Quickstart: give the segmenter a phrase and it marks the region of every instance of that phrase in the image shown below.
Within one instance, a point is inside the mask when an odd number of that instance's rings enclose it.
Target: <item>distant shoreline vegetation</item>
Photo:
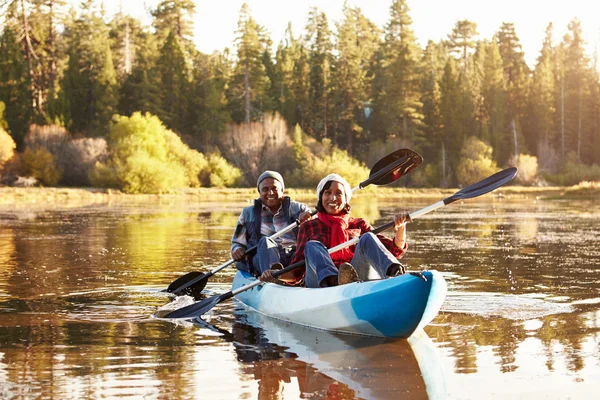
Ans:
[[[255,188],[208,188],[180,189],[168,194],[127,194],[117,190],[109,189],[85,188],[56,188],[34,187],[26,188],[0,187],[0,207],[13,204],[24,206],[34,204],[38,205],[68,202],[101,203],[110,201],[143,202],[159,199],[184,201],[188,200],[212,202],[244,202],[251,201],[258,196]],[[551,200],[566,199],[600,200],[600,182],[589,182],[569,187],[536,187],[508,186],[494,191],[490,195],[498,198],[517,199]],[[421,188],[368,188],[354,194],[353,198],[369,197],[381,200],[408,199],[442,199],[452,194],[459,189]],[[285,194],[297,200],[313,204],[315,195],[314,189],[288,189]]]

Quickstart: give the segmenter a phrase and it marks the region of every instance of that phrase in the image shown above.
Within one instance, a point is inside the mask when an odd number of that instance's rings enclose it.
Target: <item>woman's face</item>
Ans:
[[[322,198],[322,205],[328,214],[336,215],[341,213],[344,211],[345,201],[345,193],[343,185],[340,183],[332,180],[330,187],[324,190]]]

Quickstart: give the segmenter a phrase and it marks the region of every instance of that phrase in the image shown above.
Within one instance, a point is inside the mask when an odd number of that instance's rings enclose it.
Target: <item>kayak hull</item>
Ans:
[[[305,288],[289,287],[268,283],[259,285],[236,295],[237,299],[247,306],[269,317],[329,331],[393,338],[409,338],[416,330],[425,326],[438,314],[447,292],[446,282],[439,271],[424,271],[426,281],[409,274],[387,279],[356,283],[326,288]],[[232,290],[255,282],[255,278],[246,272],[238,271],[232,285]]]

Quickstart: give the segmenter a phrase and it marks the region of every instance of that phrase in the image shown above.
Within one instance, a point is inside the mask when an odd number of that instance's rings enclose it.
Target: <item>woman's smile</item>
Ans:
[[[346,195],[345,197],[344,187],[340,182],[333,181],[330,187],[323,192],[322,203],[324,208],[327,213],[335,215],[341,213],[344,209]]]

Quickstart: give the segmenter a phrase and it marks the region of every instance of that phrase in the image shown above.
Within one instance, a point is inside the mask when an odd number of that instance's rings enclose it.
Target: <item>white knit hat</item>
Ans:
[[[346,203],[349,203],[352,195],[352,191],[350,186],[348,182],[344,178],[337,174],[330,174],[322,179],[319,183],[316,190],[317,198],[318,200],[320,194],[327,182],[331,181],[335,181],[340,183],[343,185],[346,199]]]

